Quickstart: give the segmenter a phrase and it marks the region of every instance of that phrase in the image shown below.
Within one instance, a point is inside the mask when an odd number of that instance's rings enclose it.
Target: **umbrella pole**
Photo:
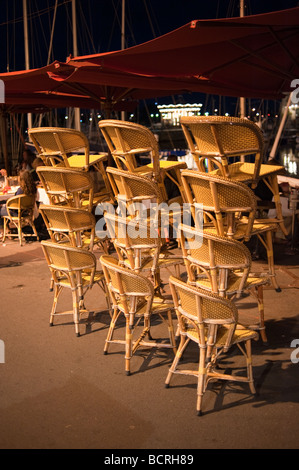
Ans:
[[[269,160],[271,160],[275,158],[276,153],[278,145],[287,117],[290,104],[291,103],[292,93],[290,93],[282,118],[280,123],[279,128],[274,141],[271,151],[270,150]]]
[[[7,114],[2,111],[1,110],[0,116],[1,124],[0,122],[1,132],[2,150],[4,158],[4,165],[7,172],[7,176],[11,175],[10,174],[10,171],[8,157],[7,137],[7,126],[6,115]]]

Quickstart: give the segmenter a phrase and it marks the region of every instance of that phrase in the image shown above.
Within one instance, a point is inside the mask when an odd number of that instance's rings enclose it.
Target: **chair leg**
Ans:
[[[130,325],[129,319],[127,317],[126,320],[126,328],[125,347],[125,369],[126,375],[130,375],[130,362],[132,355],[132,340],[133,330]]]
[[[206,369],[205,365],[206,357],[206,350],[202,348],[199,348],[199,365],[198,374],[197,395],[197,403],[196,410],[199,417],[202,413],[201,408],[202,404],[202,400],[204,392],[205,387]]]
[[[20,246],[22,246],[23,240],[22,234],[22,230],[21,223],[18,223],[17,225],[18,237],[20,242]]]
[[[245,343],[246,353],[247,373],[248,380],[251,393],[253,394],[257,393],[256,392],[254,384],[252,368],[252,361],[251,344],[251,340],[247,340]]]
[[[77,337],[79,337],[80,336],[79,325],[80,310],[79,305],[78,293],[76,289],[72,289],[73,305],[73,319],[75,326],[75,332]]]
[[[270,187],[274,197],[274,201],[275,205],[277,218],[280,222],[279,223],[280,228],[285,236],[289,235],[283,221],[282,208],[279,191],[278,181],[277,179],[277,175],[273,174],[275,175],[272,175],[268,176],[268,187]]]
[[[264,314],[263,292],[263,286],[259,286],[255,288],[257,295],[258,306],[260,321],[260,332],[262,340],[265,343],[267,343],[267,338],[265,329]]]
[[[35,236],[36,236],[36,237],[39,242],[39,238],[35,225],[33,220],[32,223],[30,223],[31,226]]]
[[[176,370],[179,362],[182,356],[184,351],[190,340],[190,339],[185,336],[181,335],[179,345],[174,359],[168,373],[167,377],[165,381],[165,387],[168,388],[173,374]]]
[[[267,253],[268,265],[269,269],[269,273],[271,277],[271,281],[273,286],[277,292],[281,292],[281,289],[278,284],[276,277],[273,248],[273,241],[272,237],[273,237],[272,231],[268,231],[264,233],[264,238],[260,236],[259,237],[266,249]]]
[[[54,287],[54,298],[51,312],[50,317],[50,326],[53,326],[54,318],[57,308],[58,298],[62,290],[62,287],[60,286],[55,285],[53,279],[52,280]]]
[[[174,332],[172,317],[172,312],[170,309],[167,313],[168,325],[168,329],[170,341],[171,344],[174,352],[175,355],[177,351],[175,339]]]
[[[3,233],[2,242],[4,242],[6,238],[7,228],[8,219],[5,216],[3,219]]]
[[[108,332],[105,342],[104,349],[104,354],[107,354],[108,352],[109,344],[112,339],[115,326],[117,319],[120,313],[117,307],[114,307],[114,309]]]

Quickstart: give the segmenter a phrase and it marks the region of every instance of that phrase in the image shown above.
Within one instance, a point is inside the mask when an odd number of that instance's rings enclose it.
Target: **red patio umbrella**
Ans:
[[[195,20],[169,33],[147,42],[124,50],[108,53],[77,57],[68,61],[68,65],[91,64],[99,67],[102,72],[106,70],[157,78],[155,79],[169,78],[189,82],[190,90],[221,94],[229,96],[241,96],[258,98],[279,99],[286,92],[290,92],[291,81],[299,76],[299,7],[252,16],[210,20]]]

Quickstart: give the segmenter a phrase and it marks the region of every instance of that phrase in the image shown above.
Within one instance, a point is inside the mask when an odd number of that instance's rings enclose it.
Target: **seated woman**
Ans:
[[[15,194],[15,196],[17,195],[24,194],[30,196],[36,196],[37,192],[37,187],[31,172],[27,170],[22,170],[19,174],[19,183],[20,187],[18,189]],[[6,205],[5,203],[1,205],[0,214],[1,217],[7,215],[7,210]],[[1,170],[1,174],[6,177],[6,172],[5,170]]]

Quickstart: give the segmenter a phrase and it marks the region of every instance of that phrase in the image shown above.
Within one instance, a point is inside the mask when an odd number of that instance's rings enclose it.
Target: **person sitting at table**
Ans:
[[[35,161],[36,156],[31,150],[27,149],[25,149],[22,154],[22,156],[19,160],[18,163],[15,168],[16,173],[18,173],[23,170],[27,170],[30,171],[34,170],[33,165],[32,166],[34,159]]]
[[[31,171],[26,170],[22,170],[19,174],[19,183],[20,187],[18,189],[15,194],[15,196],[23,194],[31,196],[36,196],[37,192],[37,188],[32,174]],[[2,217],[8,214],[5,201],[4,200],[4,204],[1,205],[0,214],[1,218]],[[0,170],[0,171],[3,176],[7,176],[6,170]]]

